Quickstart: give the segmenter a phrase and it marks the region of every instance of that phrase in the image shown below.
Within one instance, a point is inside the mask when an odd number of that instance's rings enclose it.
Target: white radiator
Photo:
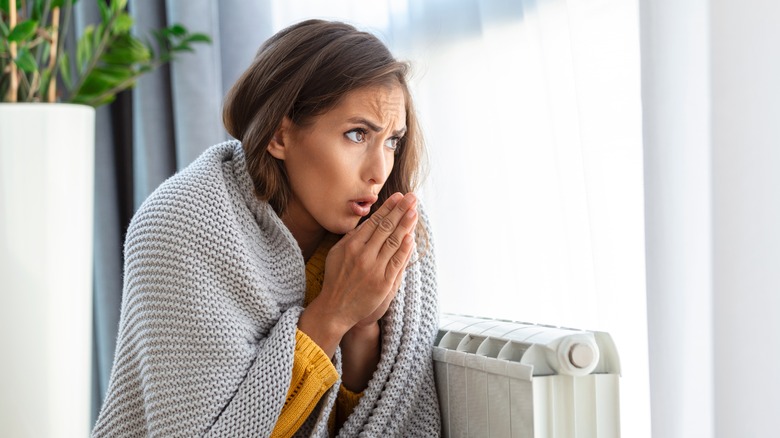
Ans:
[[[618,382],[620,367],[616,348],[609,334],[548,326],[445,314],[441,318],[439,334],[433,352],[436,382],[441,410],[443,437],[582,438],[616,438],[620,436]]]

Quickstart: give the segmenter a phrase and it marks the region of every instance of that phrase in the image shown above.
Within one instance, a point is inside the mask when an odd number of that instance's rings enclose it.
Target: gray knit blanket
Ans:
[[[108,393],[93,431],[95,437],[125,437],[160,436],[269,437],[283,406],[289,388],[294,357],[296,330],[305,292],[305,262],[294,238],[268,203],[256,199],[240,142],[230,141],[210,147],[195,162],[163,183],[143,204],[132,220],[126,237],[124,286],[118,340]],[[431,353],[438,326],[438,314],[435,269],[432,242],[428,251],[405,271],[402,285],[383,320],[381,360],[358,406],[338,434],[345,437],[436,437],[441,432]],[[328,437],[327,424],[338,391],[339,381],[324,396],[295,436]],[[335,352],[334,363],[341,374],[340,351]],[[424,211],[419,218],[428,227]]]

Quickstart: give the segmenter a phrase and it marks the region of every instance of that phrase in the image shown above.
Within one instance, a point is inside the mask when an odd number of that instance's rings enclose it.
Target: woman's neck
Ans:
[[[301,220],[302,217],[311,217],[298,211],[296,204],[291,203],[281,217],[282,221],[292,234],[301,250],[305,262],[308,261],[320,244],[326,234],[326,230],[320,225],[314,221]]]

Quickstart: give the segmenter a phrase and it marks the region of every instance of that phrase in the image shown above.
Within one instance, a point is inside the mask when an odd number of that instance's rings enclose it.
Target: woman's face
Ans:
[[[286,117],[267,149],[271,154],[284,162],[291,187],[292,197],[282,218],[294,234],[309,233],[321,234],[323,229],[336,234],[343,234],[356,227],[361,217],[366,216],[393,168],[396,148],[406,129],[406,117],[404,93],[400,85],[361,88],[347,94],[340,103],[305,126],[297,126]]]

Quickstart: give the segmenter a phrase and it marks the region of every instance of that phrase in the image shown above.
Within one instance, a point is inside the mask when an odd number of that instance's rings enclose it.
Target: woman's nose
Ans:
[[[363,165],[365,174],[365,180],[372,184],[376,184],[383,185],[393,165],[392,160],[388,160],[387,154],[385,152],[383,144],[371,144],[365,156]]]

